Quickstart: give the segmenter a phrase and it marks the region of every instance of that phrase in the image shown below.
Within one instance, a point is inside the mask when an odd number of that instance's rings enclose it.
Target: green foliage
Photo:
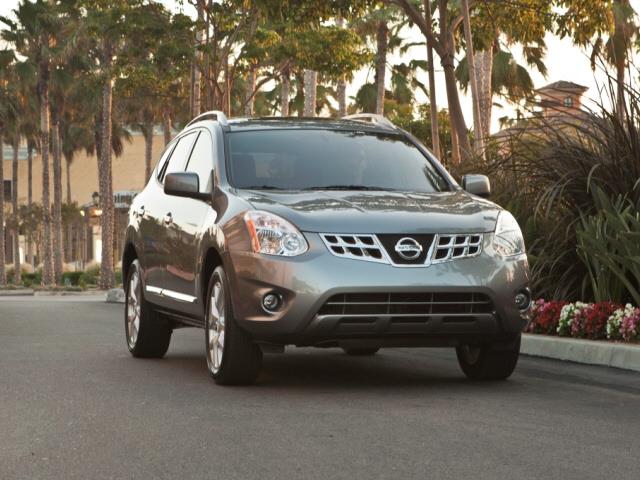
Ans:
[[[62,284],[66,286],[79,286],[81,277],[85,273],[77,270],[73,272],[64,272],[62,275]]]
[[[578,254],[586,266],[594,298],[597,302],[608,300],[623,304],[629,302],[640,305],[640,212],[638,205],[620,196],[611,200],[599,187],[595,186],[591,190],[597,211],[593,214],[583,216],[576,229]]]

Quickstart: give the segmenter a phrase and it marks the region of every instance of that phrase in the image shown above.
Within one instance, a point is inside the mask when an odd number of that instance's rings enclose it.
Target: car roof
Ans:
[[[356,131],[395,133],[401,133],[398,129],[388,127],[383,125],[354,120],[316,117],[256,117],[252,118],[230,118],[228,121],[228,128],[231,132],[238,131],[264,130],[273,129],[324,129],[331,130]]]

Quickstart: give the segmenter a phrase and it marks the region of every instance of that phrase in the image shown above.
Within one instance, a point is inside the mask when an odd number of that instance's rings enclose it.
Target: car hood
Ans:
[[[334,191],[269,192],[252,190],[244,190],[237,193],[245,200],[251,204],[253,208],[274,213],[292,222],[302,231],[328,233],[474,233],[494,231],[500,208],[491,202],[468,194],[463,191],[431,193],[374,192]]]

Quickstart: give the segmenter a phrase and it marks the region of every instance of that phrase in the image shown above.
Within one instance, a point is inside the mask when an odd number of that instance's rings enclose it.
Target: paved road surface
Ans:
[[[528,479],[640,479],[640,374],[523,357],[511,381],[491,384],[470,383],[463,378],[449,350],[387,350],[373,358],[350,358],[335,350],[298,349],[267,356],[259,384],[252,387],[217,387],[206,372],[202,331],[190,329],[175,332],[167,358],[160,360],[134,360],[125,349],[121,305],[104,304],[93,298],[0,299],[0,479],[297,479],[304,478],[335,479],[483,478]]]

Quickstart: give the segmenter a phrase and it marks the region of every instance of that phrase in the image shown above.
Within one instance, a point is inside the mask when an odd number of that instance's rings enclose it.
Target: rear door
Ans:
[[[170,254],[166,261],[167,280],[164,294],[170,296],[180,304],[179,309],[194,316],[201,317],[203,313],[202,305],[197,303],[196,276],[200,263],[199,245],[202,239],[202,229],[208,215],[216,215],[210,203],[202,200],[179,197],[173,197],[171,203],[171,210],[166,214],[171,216],[171,223],[167,225],[167,237],[171,246]],[[198,174],[200,192],[212,194],[213,180],[214,157],[213,140],[209,131],[202,128],[198,133],[196,141],[185,167],[185,171]]]

